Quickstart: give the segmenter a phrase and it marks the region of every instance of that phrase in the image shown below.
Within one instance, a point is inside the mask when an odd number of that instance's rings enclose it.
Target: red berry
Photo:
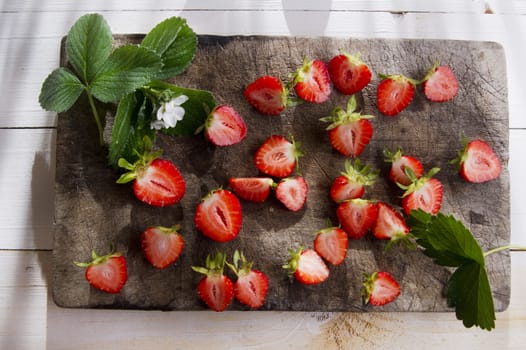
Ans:
[[[346,53],[342,53],[332,58],[329,63],[328,68],[330,77],[336,89],[343,93],[343,94],[352,95],[360,91],[369,84],[371,77],[371,72],[368,66],[360,60],[359,56],[354,56]]]
[[[244,95],[249,104],[253,106],[258,111],[264,114],[276,116],[286,108],[288,99],[288,92],[278,78],[273,76],[262,76],[257,79],[248,85],[244,92]]]
[[[454,98],[459,90],[458,82],[454,73],[448,66],[440,66],[434,65],[426,76],[423,83],[423,90],[426,97],[430,100],[436,102],[445,102]]]
[[[182,237],[178,232],[179,226],[169,227],[154,226],[148,228],[142,233],[141,242],[143,252],[147,260],[156,268],[163,269],[174,263],[178,259],[182,252],[184,247],[184,241]]]
[[[331,92],[330,77],[327,68],[324,62],[320,60],[315,60],[309,61],[305,60],[302,66],[297,71],[294,78],[294,89],[298,97],[306,101],[316,103],[321,103],[327,101]]]
[[[248,201],[255,202],[263,202],[267,199],[270,192],[274,185],[274,181],[270,178],[266,177],[249,177],[245,178],[230,178],[229,183],[234,192],[241,198]]]
[[[284,204],[286,208],[292,211],[298,211],[303,208],[306,201],[308,190],[308,186],[304,178],[300,176],[296,176],[283,179],[277,184],[276,191],[276,197],[280,202]]]
[[[384,271],[375,272],[369,276],[365,275],[364,277],[362,293],[365,298],[365,303],[369,303],[374,306],[382,306],[395,300],[400,294],[400,286],[396,280],[389,273]]]
[[[304,250],[301,246],[297,251],[289,250],[291,257],[287,264],[283,266],[284,269],[288,269],[290,273],[294,275],[295,279],[301,283],[306,284],[318,284],[324,282],[329,276],[329,269],[322,259],[315,250],[309,249]]]
[[[284,136],[274,135],[266,139],[256,152],[255,157],[255,163],[258,170],[265,174],[272,176],[281,178],[289,176],[292,174],[297,165],[298,158],[303,155],[296,142],[287,140]]]
[[[395,116],[408,106],[413,99],[415,88],[415,83],[413,80],[402,75],[390,75],[388,76],[382,76],[383,80],[379,84],[377,88],[377,106],[380,112],[387,116]]]
[[[453,161],[460,163],[460,174],[465,180],[474,183],[481,183],[493,180],[499,177],[502,169],[501,162],[489,144],[484,141],[479,139],[476,139],[469,142],[465,141],[465,146],[463,150],[459,152],[459,157]]]
[[[196,267],[192,266],[192,269],[197,272],[205,275],[200,281],[197,287],[197,290],[199,298],[204,301],[209,308],[215,311],[224,311],[230,304],[234,296],[234,288],[233,283],[223,272],[226,256],[218,251],[214,257],[207,256],[205,267]]]
[[[80,267],[85,267],[85,279],[95,288],[105,292],[115,294],[120,292],[127,280],[127,266],[125,257],[120,253],[113,253],[103,256],[98,256],[95,251],[92,251],[92,261],[88,263],[82,263],[76,262],[75,264]]]
[[[332,227],[318,231],[314,240],[314,250],[325,260],[331,264],[338,265],[342,263],[346,257],[348,245],[348,238],[347,234],[343,229],[336,227]]]
[[[351,239],[359,239],[365,236],[371,229],[377,220],[378,212],[378,208],[377,204],[368,200],[358,199],[358,198],[342,202],[338,207],[336,213],[341,226],[347,233]]]

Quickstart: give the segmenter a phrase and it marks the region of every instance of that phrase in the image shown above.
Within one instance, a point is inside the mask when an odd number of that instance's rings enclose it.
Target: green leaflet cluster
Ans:
[[[207,91],[183,88],[161,81],[185,71],[193,60],[197,47],[197,36],[182,18],[172,17],[163,21],[157,25],[147,34],[139,45],[126,45],[113,49],[113,35],[105,19],[100,14],[88,14],[79,18],[67,34],[65,49],[68,61],[72,68],[62,67],[54,70],[43,83],[39,99],[42,108],[59,113],[69,110],[77,101],[82,94],[86,93],[99,133],[99,142],[103,146],[103,129],[104,121],[100,118],[95,102],[118,103],[111,139],[108,158],[110,165],[115,166],[121,157],[133,162],[143,150],[142,142],[145,136],[154,141],[156,133],[150,126],[154,114],[165,101],[180,95],[186,95],[189,99],[184,103],[185,115],[183,120],[174,127],[161,130],[171,135],[191,135],[205,120],[209,111],[214,108],[215,102],[211,93]]]
[[[437,265],[457,268],[448,280],[447,291],[447,298],[449,306],[455,308],[457,319],[462,320],[465,327],[477,326],[483,329],[490,330],[495,328],[495,314],[492,294],[485,267],[484,255],[479,245],[468,229],[459,221],[452,216],[447,216],[441,213],[434,216],[421,210],[412,210],[407,222],[411,228],[411,234],[415,237],[417,242],[424,250],[424,254],[433,259]]]

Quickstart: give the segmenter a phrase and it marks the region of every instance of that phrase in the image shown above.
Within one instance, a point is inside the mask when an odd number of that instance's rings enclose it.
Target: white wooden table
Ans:
[[[173,312],[60,309],[53,303],[50,294],[53,209],[54,158],[56,115],[41,110],[37,101],[41,83],[50,71],[58,66],[60,40],[77,18],[88,12],[101,12],[115,33],[145,33],[161,20],[174,15],[185,17],[196,33],[224,35],[245,34],[355,37],[360,38],[430,38],[496,41],[503,45],[507,59],[509,99],[511,197],[511,243],[526,246],[526,169],[524,153],[526,146],[526,91],[523,86],[526,81],[526,1],[443,0],[369,1],[350,0],[308,1],[294,0],[272,1],[193,1],[165,0],[159,1],[123,0],[119,1],[3,0],[0,4],[0,272],[0,349],[183,349],[224,348],[279,349],[288,348],[329,349],[372,348],[383,346],[390,348],[477,348],[481,349],[526,348],[526,267],[526,252],[512,251],[512,281],[511,302],[507,310],[497,314],[496,329],[491,332],[464,328],[452,313],[366,313],[215,312]]]

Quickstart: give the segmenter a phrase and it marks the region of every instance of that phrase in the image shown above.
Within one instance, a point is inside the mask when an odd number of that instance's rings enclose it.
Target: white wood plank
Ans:
[[[54,199],[54,176],[55,168],[54,159],[55,131],[47,129],[0,129],[0,194],[0,211],[2,218],[0,228],[0,249],[52,249],[52,230]]]
[[[206,348],[223,349],[245,349],[249,348],[266,349],[287,348],[328,349],[354,348],[373,349],[382,347],[411,349],[434,348],[520,349],[526,342],[526,299],[524,293],[526,282],[522,277],[526,272],[526,253],[512,252],[512,299],[508,310],[497,314],[496,330],[488,332],[477,329],[465,329],[452,313],[311,313],[289,312],[176,312],[62,309],[55,306],[48,298],[47,287],[51,274],[51,252],[0,251],[0,266],[3,277],[0,281],[0,346],[4,349],[159,349],[202,349]]]
[[[225,12],[203,11],[192,11],[132,12],[108,12],[104,14],[114,33],[145,33],[158,22],[172,15],[181,15],[188,19],[189,24],[200,34],[232,35],[239,34],[318,36],[323,35],[339,37],[422,38],[474,40],[486,40],[500,42],[505,49],[507,61],[510,114],[510,128],[526,128],[526,119],[522,116],[526,107],[526,101],[523,97],[522,81],[526,81],[526,72],[523,68],[523,63],[526,59],[526,16],[500,16],[453,14],[417,14],[395,15],[387,13],[312,12],[294,11],[284,13],[268,11],[258,12],[236,11]],[[60,40],[80,14],[50,12],[46,13],[0,13],[0,76],[3,82],[0,86],[0,95],[3,99],[0,115],[0,127],[56,126],[56,116],[40,109],[38,97],[43,80],[58,64]]]
[[[64,0],[46,0],[37,2],[29,0],[6,0],[2,11],[11,12],[74,11],[110,11],[114,10],[133,11],[182,10],[251,10],[255,11],[298,10],[327,10],[350,11],[423,12],[458,12],[483,13],[486,9],[486,1],[480,0],[473,1],[465,0],[446,0],[442,1],[426,0],[421,1],[417,0],[390,1],[386,0],[330,0],[326,1],[308,0],[224,0],[220,1],[210,0],[193,1],[179,0],[162,0],[153,2],[146,0],[129,0],[124,4],[113,1],[98,0],[75,2]],[[519,9],[525,6],[519,1],[515,1],[507,6],[501,6],[496,9]]]

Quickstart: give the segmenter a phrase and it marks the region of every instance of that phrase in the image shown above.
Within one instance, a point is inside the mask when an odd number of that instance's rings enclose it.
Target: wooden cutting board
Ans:
[[[336,223],[335,206],[328,195],[331,182],[343,169],[345,158],[332,150],[328,143],[325,126],[318,118],[329,115],[334,106],[346,107],[348,97],[334,91],[329,101],[318,105],[306,103],[289,109],[279,117],[260,116],[243,98],[243,89],[258,76],[269,74],[283,78],[300,66],[304,57],[328,61],[342,49],[352,53],[358,52],[375,73],[402,73],[414,78],[421,78],[435,61],[452,67],[461,83],[457,98],[447,103],[429,103],[419,86],[412,104],[395,118],[382,116],[375,107],[378,80],[375,74],[369,86],[357,96],[365,114],[375,114],[373,139],[360,158],[364,162],[382,171],[377,183],[366,191],[366,198],[386,201],[399,207],[401,191],[386,180],[389,164],[384,162],[382,149],[402,147],[406,153],[419,157],[427,170],[437,166],[442,169],[436,177],[444,183],[443,213],[456,215],[470,229],[484,250],[510,243],[510,200],[508,163],[508,111],[505,57],[502,47],[495,43],[434,40],[399,40],[237,36],[233,37],[200,36],[197,55],[189,70],[172,81],[178,85],[212,91],[218,103],[234,105],[248,125],[248,136],[241,144],[224,148],[213,147],[202,135],[176,138],[160,136],[156,144],[181,170],[187,182],[186,196],[179,204],[166,208],[152,208],[134,199],[131,186],[114,184],[120,174],[106,166],[106,150],[98,146],[96,129],[86,101],[58,117],[57,139],[53,298],[58,305],[66,307],[183,310],[202,310],[205,305],[197,298],[196,287],[201,276],[190,269],[192,265],[203,266],[207,254],[220,250],[231,256],[235,249],[239,249],[270,277],[269,294],[262,310],[337,311],[372,311],[371,306],[364,306],[360,293],[362,274],[380,270],[388,270],[401,283],[402,293],[396,301],[374,311],[449,311],[445,297],[445,284],[452,271],[436,265],[418,250],[412,251],[400,246],[385,253],[385,243],[368,236],[362,240],[350,241],[348,254],[343,265],[330,268],[330,278],[321,285],[304,286],[291,279],[281,267],[288,259],[288,249],[295,249],[301,244],[311,248],[315,232],[326,227],[327,218]],[[238,238],[228,243],[213,243],[194,228],[193,219],[196,205],[207,192],[220,186],[228,187],[228,177],[257,176],[253,155],[258,146],[271,134],[291,135],[304,146],[305,155],[300,162],[300,170],[310,186],[306,208],[299,212],[288,212],[274,197],[261,204],[243,202],[243,226]],[[494,148],[504,165],[501,178],[484,184],[468,184],[457,175],[455,166],[448,164],[462,146],[462,136],[486,139]],[[129,280],[118,295],[110,295],[91,288],[84,279],[84,272],[72,261],[89,261],[92,248],[104,255],[112,245],[128,259]],[[148,226],[181,224],[186,246],[179,262],[164,270],[156,270],[148,264],[141,251],[139,234]],[[510,296],[510,255],[505,251],[487,258],[487,268],[497,310],[506,309]],[[116,36],[116,43],[138,42],[142,36]],[[108,133],[115,107],[106,105]],[[230,310],[245,310],[244,306],[234,301]]]

